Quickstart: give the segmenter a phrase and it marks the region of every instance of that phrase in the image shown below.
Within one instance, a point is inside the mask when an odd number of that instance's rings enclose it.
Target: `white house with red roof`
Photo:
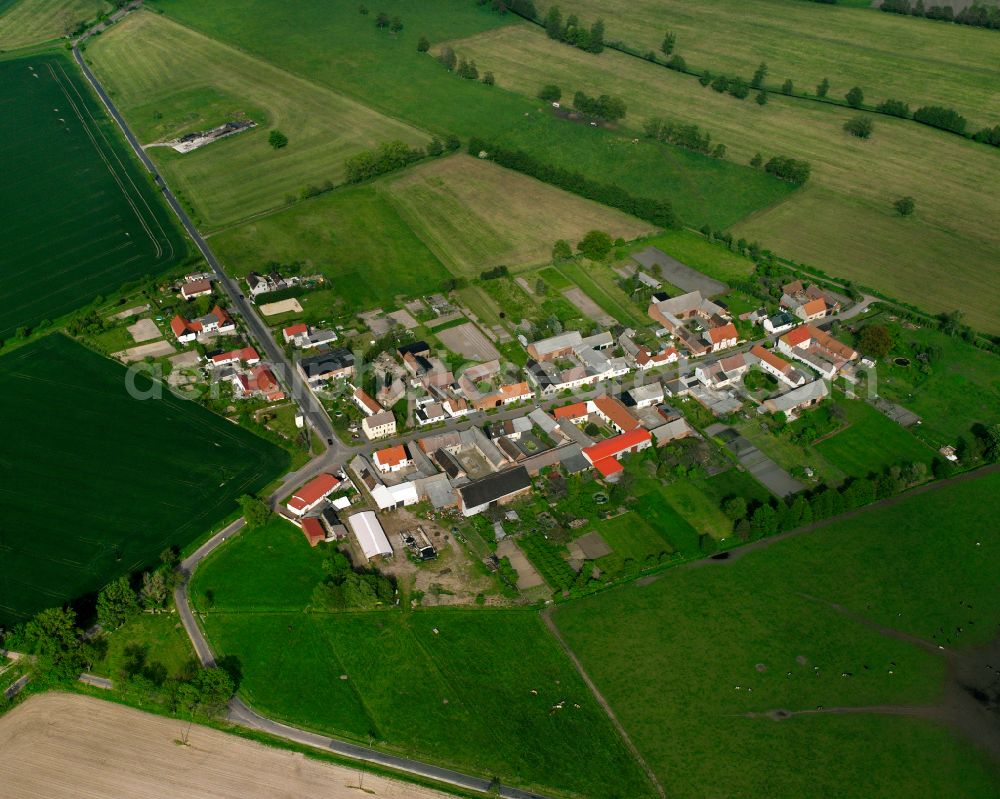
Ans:
[[[828,312],[827,304],[823,298],[818,298],[806,302],[795,308],[794,312],[797,317],[806,322],[825,317]]]
[[[585,402],[579,402],[557,408],[553,410],[553,415],[556,420],[560,422],[566,421],[572,424],[579,424],[585,422],[592,411],[588,407],[589,403]]]
[[[366,417],[381,413],[384,409],[366,392],[360,388],[355,388],[352,394],[352,401],[362,412]]]
[[[649,448],[653,445],[652,434],[647,430],[640,427],[600,442],[592,446],[583,448],[582,453],[584,457],[605,479],[614,480],[624,468],[618,462],[623,456],[639,452]]]
[[[736,345],[738,341],[738,332],[733,322],[727,324],[711,328],[704,333],[704,338],[713,353]]]
[[[637,368],[643,371],[661,367],[673,363],[677,362],[680,356],[679,350],[671,346],[666,347],[657,353],[652,353],[649,348],[644,346],[640,346],[633,359]]]
[[[404,470],[413,464],[412,460],[409,456],[405,446],[400,444],[375,452],[373,456],[373,462],[376,468],[383,474],[387,474]]]
[[[804,384],[807,378],[788,361],[780,357],[771,350],[767,349],[758,343],[752,348],[751,353],[759,359],[759,365],[762,370],[772,375],[793,388]]]
[[[602,420],[618,433],[623,433],[631,431],[639,427],[640,423],[622,402],[610,396],[603,395],[587,402],[587,406],[590,411],[597,414]]]
[[[234,395],[239,399],[247,397],[260,397],[269,401],[278,401],[286,398],[279,382],[271,369],[263,365],[258,365],[245,372],[238,373],[232,377],[232,381],[234,389]]]
[[[331,474],[323,473],[299,488],[291,498],[286,505],[287,509],[297,516],[302,516],[315,508],[340,487],[341,481]]]
[[[308,336],[309,330],[308,326],[305,324],[297,324],[285,327],[282,331],[284,341],[286,344],[293,343],[297,343],[298,339]]]
[[[243,348],[221,353],[210,357],[211,362],[214,367],[218,367],[243,364],[250,366],[256,365],[260,362],[260,358],[255,348],[249,346]]]
[[[228,312],[217,304],[208,315],[195,320],[189,320],[178,314],[171,321],[171,328],[178,341],[182,343],[188,343],[205,334],[216,332],[222,334],[228,334],[236,331],[236,326]]]

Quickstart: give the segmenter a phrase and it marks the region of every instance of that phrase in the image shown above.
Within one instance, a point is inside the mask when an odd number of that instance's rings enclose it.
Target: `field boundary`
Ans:
[[[551,617],[556,606],[550,606],[541,611],[543,623],[559,644],[591,692],[595,700],[605,712],[628,749],[642,769],[660,797],[666,799],[666,793],[656,776],[634,744],[608,702],[601,693],[584,668],[582,663],[562,635],[557,626]]]

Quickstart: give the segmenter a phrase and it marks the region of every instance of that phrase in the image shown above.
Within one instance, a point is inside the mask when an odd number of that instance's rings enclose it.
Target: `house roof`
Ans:
[[[409,460],[407,452],[404,446],[401,444],[377,451],[373,456],[376,464],[381,466],[388,467],[396,466]]]
[[[794,368],[789,362],[779,357],[771,351],[758,344],[752,348],[751,353],[774,368],[785,374]]]
[[[204,279],[202,279],[187,283],[181,287],[181,293],[185,296],[211,291],[211,281]]]
[[[801,346],[812,338],[813,328],[809,325],[801,325],[786,333],[781,337],[781,341],[789,346],[794,347]]]
[[[553,415],[557,420],[566,419],[572,419],[584,417],[588,415],[587,404],[584,402],[579,402],[557,408],[553,410]]]
[[[584,448],[582,452],[593,464],[606,458],[613,458],[618,454],[636,446],[644,442],[648,442],[652,440],[651,434],[646,429],[638,428],[608,439],[589,447]]]
[[[521,382],[516,384],[507,384],[500,387],[497,393],[503,399],[508,399],[527,395],[532,393],[527,382]]]
[[[826,308],[825,299],[819,298],[807,302],[802,305],[802,311],[807,315],[812,315],[825,312]]]
[[[308,333],[308,326],[303,323],[287,326],[283,330],[284,336],[290,338]]]
[[[395,415],[390,411],[383,411],[366,418],[362,423],[369,428],[373,428],[378,427],[392,423],[395,424]]]
[[[619,400],[606,395],[602,395],[593,401],[596,408],[613,423],[623,430],[628,431],[632,430],[638,427],[639,423]]]
[[[829,388],[824,380],[816,380],[779,396],[766,400],[763,404],[763,408],[772,412],[786,412],[805,404],[822,399],[830,395]]]
[[[314,504],[337,488],[341,481],[332,475],[324,472],[301,487],[286,505],[293,510],[302,510]]]
[[[327,351],[300,360],[299,365],[308,376],[319,376],[351,367],[355,362],[354,355],[345,348],[333,348]]]
[[[355,400],[366,408],[373,414],[382,412],[383,408],[362,389],[356,388],[353,395]]]
[[[730,323],[710,329],[707,333],[709,340],[713,343],[719,343],[725,340],[738,338],[738,333],[734,323]]]
[[[465,508],[473,508],[496,501],[523,490],[530,488],[531,481],[527,471],[522,465],[504,471],[495,473],[462,486],[459,490]]]
[[[579,331],[569,331],[559,335],[533,342],[531,346],[540,356],[566,349],[570,349],[579,345],[583,339]]]
[[[245,362],[256,361],[260,360],[259,355],[255,348],[247,346],[241,349],[229,351],[212,356],[213,362],[217,364],[224,363],[233,360],[237,360]]]
[[[180,315],[175,315],[171,321],[171,328],[175,336],[179,337],[188,333],[197,333],[200,329],[200,325],[196,326]]]
[[[620,462],[613,457],[608,457],[594,462],[594,467],[603,477],[607,478],[615,474],[622,472],[624,468]]]
[[[233,322],[229,314],[225,309],[218,305],[216,305],[209,314],[216,318],[220,326]]]
[[[741,369],[747,366],[746,359],[742,353],[737,353],[737,354],[723,358],[719,362],[720,365],[723,371],[729,372]]]
[[[325,540],[325,532],[318,518],[310,517],[302,520],[301,524],[303,532],[311,546],[315,546],[318,542]]]
[[[407,354],[418,355],[430,352],[430,348],[426,341],[421,340],[400,346],[397,350],[401,357]]]

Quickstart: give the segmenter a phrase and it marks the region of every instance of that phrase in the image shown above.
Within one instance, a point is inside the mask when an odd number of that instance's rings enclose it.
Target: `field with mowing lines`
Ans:
[[[669,230],[636,244],[632,251],[640,251],[649,246],[654,246],[688,266],[712,278],[728,283],[748,278],[756,267],[753,261],[730,251],[723,246],[711,243],[702,236],[689,230]],[[629,258],[628,263],[636,264]]]
[[[94,20],[100,13],[111,10],[112,5],[104,0],[16,0],[12,3],[0,1],[0,51],[15,49],[41,43],[71,34],[80,23]]]
[[[311,550],[298,530],[278,519],[262,529],[245,532],[219,550],[197,571],[192,594],[216,653],[239,657],[243,670],[242,693],[261,712],[304,727],[374,744],[376,748],[413,755],[555,796],[607,796],[602,787],[615,783],[619,796],[648,797],[652,792],[595,700],[533,610],[441,610],[305,613],[314,586],[320,581],[327,544]]]
[[[236,497],[261,489],[288,466],[287,453],[200,407],[164,391],[161,399],[134,400],[126,391],[126,370],[56,333],[0,358],[0,415],[6,420],[4,456],[0,464],[0,499],[5,510],[0,523],[0,624],[5,626],[41,610],[97,590],[113,578],[156,562],[165,546],[184,546],[236,508]],[[150,387],[149,378],[138,374],[134,383],[141,389]]]
[[[753,215],[736,226],[733,233],[760,242],[781,255],[819,267],[936,312],[962,308],[973,326],[992,332],[1000,331],[1000,319],[994,311],[1000,302],[1000,279],[993,268],[1000,256],[1000,229],[991,222],[1000,215],[1000,196],[993,188],[1000,180],[1000,160],[993,149],[902,120],[879,117],[871,140],[863,141],[845,134],[841,125],[856,112],[828,105],[805,103],[774,95],[764,108],[751,101],[742,102],[703,86],[691,78],[612,51],[595,56],[549,40],[540,29],[527,25],[504,28],[452,43],[458,56],[476,60],[480,69],[494,71],[498,85],[531,96],[546,82],[558,83],[567,98],[578,90],[622,96],[628,107],[627,125],[638,131],[646,120],[657,117],[698,124],[727,147],[727,158],[744,165],[757,153],[803,158],[812,164],[812,176],[807,186],[777,205]],[[904,194],[916,198],[917,214],[907,219],[896,216],[891,203]]]
[[[457,275],[476,277],[482,270],[501,264],[516,267],[550,262],[553,242],[566,238],[573,246],[591,229],[605,230],[614,238],[632,239],[653,231],[651,225],[628,215],[561,190],[511,170],[464,155],[455,155],[420,165],[387,183],[390,197],[420,237]]]
[[[458,79],[426,54],[417,53],[416,45],[421,34],[438,43],[517,23],[513,14],[499,17],[488,8],[466,0],[386,0],[375,10],[400,16],[405,28],[397,36],[377,29],[371,15],[359,15],[356,4],[303,0],[288,5],[267,0],[156,0],[155,7],[171,17],[341,93],[347,94],[382,112],[441,135],[479,136],[526,150],[541,160],[622,186],[635,195],[669,199],[686,223],[699,227],[706,223],[718,228],[732,224],[753,211],[770,206],[792,193],[788,185],[749,168],[668,146],[632,141],[634,135],[615,130],[600,130],[554,118],[544,104],[480,82]],[[294,34],[275,36],[277,30]]]
[[[31,327],[46,319],[52,321],[135,278],[163,273],[185,256],[188,248],[173,218],[121,140],[119,131],[103,113],[103,107],[87,91],[73,64],[63,57],[55,55],[0,62],[0,105],[18,124],[9,127],[0,146],[5,168],[0,171],[0,197],[4,210],[4,279],[0,289],[0,339],[8,338],[21,326]]]
[[[813,93],[824,77],[830,80],[829,96],[840,99],[855,85],[862,87],[867,102],[875,104],[889,97],[909,102],[911,109],[932,103],[954,108],[968,117],[972,130],[1000,123],[1000,94],[996,90],[995,68],[1000,55],[1000,45],[993,31],[907,18],[895,14],[823,5],[807,5],[798,0],[757,0],[751,4],[737,0],[703,0],[695,4],[654,0],[581,0],[569,5],[545,1],[538,4],[543,16],[551,5],[560,5],[564,15],[574,12],[587,27],[598,17],[605,19],[607,40],[620,40],[642,52],[653,50],[658,54],[666,29],[677,34],[675,49],[692,67],[749,79],[761,61],[768,63],[769,73],[764,85],[778,89],[785,79],[792,79],[797,90]]]
[[[298,197],[305,186],[343,182],[343,161],[360,150],[398,138],[412,145],[424,145],[430,137],[340,95],[148,11],[134,13],[88,46],[87,59],[142,142],[155,140],[166,131],[198,127],[203,112],[205,125],[218,124],[222,111],[263,112],[257,128],[184,155],[162,147],[149,150],[178,194],[194,209],[197,223],[210,230],[284,203],[288,196]],[[289,139],[288,146],[276,151],[266,143],[270,129],[280,129]],[[222,95],[219,101],[205,102],[205,89]]]
[[[271,261],[283,262],[304,261],[304,274],[320,272],[327,278],[338,302],[346,311],[393,304],[397,295],[416,296],[438,290],[449,277],[448,271],[406,223],[385,192],[372,186],[359,186],[338,190],[223,231],[211,237],[212,246],[230,273],[239,276],[261,270]]]
[[[895,704],[917,709],[940,700],[949,666],[934,645],[939,641],[966,654],[995,635],[1000,603],[995,587],[1000,575],[1000,532],[982,525],[981,509],[1000,489],[1000,474],[994,473],[879,507],[810,534],[776,542],[729,562],[704,561],[693,567],[673,570],[646,584],[636,584],[556,607],[554,621],[671,797],[734,796],[836,796],[848,799],[937,795],[995,797],[1000,780],[996,766],[961,733],[927,718],[900,715],[815,713],[817,709]],[[777,721],[765,714],[777,710],[814,712]],[[916,634],[931,644],[925,649],[904,638]],[[902,632],[900,637],[880,633],[877,624]]]

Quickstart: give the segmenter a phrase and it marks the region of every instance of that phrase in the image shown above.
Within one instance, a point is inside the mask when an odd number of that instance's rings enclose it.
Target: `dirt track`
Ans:
[[[313,761],[300,754],[276,749],[208,728],[192,726],[186,747],[177,742],[187,730],[187,723],[144,713],[127,707],[79,695],[51,693],[33,697],[0,718],[0,792],[5,799],[107,797],[196,799],[264,799],[307,796],[313,799],[356,799],[361,794],[388,799],[445,799],[445,794],[341,766]]]

